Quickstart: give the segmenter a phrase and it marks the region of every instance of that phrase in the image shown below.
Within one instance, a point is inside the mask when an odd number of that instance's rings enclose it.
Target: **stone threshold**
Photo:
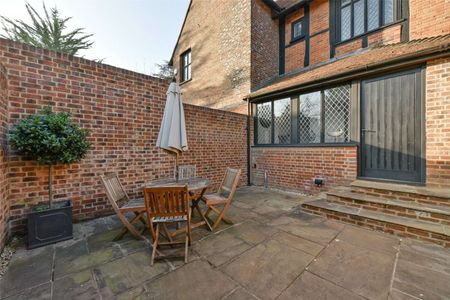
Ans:
[[[450,188],[440,188],[421,186],[416,186],[404,184],[400,184],[387,182],[374,181],[364,180],[359,179],[354,181],[350,184],[351,187],[372,189],[389,191],[394,192],[406,193],[415,194],[423,196],[442,198],[450,200]]]

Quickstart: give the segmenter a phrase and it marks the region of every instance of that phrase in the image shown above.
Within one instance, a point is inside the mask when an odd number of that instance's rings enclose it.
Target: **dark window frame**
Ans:
[[[254,103],[254,107],[252,110],[254,113],[253,119],[254,135],[254,147],[288,147],[297,146],[302,147],[333,146],[351,146],[357,144],[349,138],[348,142],[332,142],[330,141],[326,142],[325,131],[325,110],[326,106],[325,101],[325,91],[341,86],[349,85],[349,105],[352,105],[352,99],[355,95],[352,95],[352,82],[345,82],[340,84],[324,87],[324,88],[307,91],[290,97],[285,97],[279,99],[275,99],[267,101],[263,101]],[[300,112],[300,96],[316,92],[320,92],[320,142],[310,143],[302,143],[298,142],[298,115]],[[280,143],[275,143],[275,135],[274,102],[280,100],[284,100],[287,98],[291,98],[291,142],[282,144]],[[262,103],[271,103],[271,110],[272,118],[270,123],[271,129],[271,141],[268,143],[258,143],[258,112],[257,105]],[[352,126],[351,108],[349,110],[348,115],[349,121],[349,125]],[[347,135],[351,136],[351,127]]]
[[[306,37],[305,22],[305,17],[302,17],[296,20],[291,23],[291,43],[299,41],[305,38]],[[294,36],[294,28],[299,22],[301,25],[301,33],[298,37]]]
[[[398,0],[393,0],[393,13],[391,22],[386,23],[385,19],[384,0],[379,0],[378,9],[378,27],[368,30],[368,14],[369,16],[368,7],[368,0],[347,0],[350,3],[342,5],[343,0],[338,0],[335,7],[334,11],[335,27],[335,45],[348,42],[354,39],[366,36],[371,33],[375,32],[389,26],[399,23],[399,21],[403,21],[400,16],[401,6]],[[363,15],[364,23],[364,29],[362,33],[355,35],[354,32],[354,4],[360,1],[364,2],[364,17]],[[342,9],[350,6],[350,37],[346,39],[342,40],[342,26],[341,13]]]
[[[190,48],[189,48],[180,55],[180,83],[186,82],[192,79],[192,52]],[[185,78],[185,69],[189,69],[188,76],[190,78]],[[189,55],[189,59],[188,64],[185,64],[185,60],[184,58],[188,55]]]

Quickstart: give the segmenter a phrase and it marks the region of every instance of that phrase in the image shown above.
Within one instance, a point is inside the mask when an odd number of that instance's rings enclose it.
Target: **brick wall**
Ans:
[[[8,186],[7,171],[7,157],[6,152],[7,146],[6,142],[7,142],[6,136],[8,127],[7,120],[8,120],[7,111],[8,107],[7,96],[7,83],[6,70],[0,62],[0,252],[4,245],[5,240],[7,233],[7,220],[9,216]]]
[[[310,5],[310,64],[313,65],[326,61],[330,59],[330,52],[329,29],[329,0],[318,0],[316,1],[312,1]]]
[[[426,168],[427,172],[426,176],[428,185],[443,186],[450,187],[450,89],[450,58],[446,58],[428,62],[426,70],[426,161]]]
[[[271,10],[260,0],[252,0],[252,4],[251,13],[252,17],[251,30],[251,89],[274,77],[279,74],[279,37],[278,20],[272,20],[271,15]]]
[[[77,164],[56,167],[54,179],[55,199],[72,199],[74,206],[74,219],[79,220],[91,218],[112,212],[99,179],[100,174],[111,171],[117,172],[130,196],[135,198],[141,194],[141,186],[145,181],[172,175],[175,158],[155,147],[166,96],[167,82],[148,76],[75,57],[68,56],[0,39],[0,62],[7,68],[9,97],[9,123],[13,123],[49,104],[57,111],[70,111],[75,121],[91,131],[90,138],[93,145],[86,158]],[[188,134],[189,151],[181,157],[180,163],[191,163],[197,165],[198,175],[207,177],[212,180],[212,186],[216,188],[227,166],[243,169],[242,183],[246,182],[246,117],[240,114],[187,105],[185,109]],[[11,204],[11,225],[14,232],[23,229],[25,213],[30,205],[47,199],[47,168],[12,154],[9,158],[9,200]]]
[[[431,36],[446,34],[450,34],[450,4],[449,0],[410,0],[410,39],[418,39]]]
[[[281,147],[275,148],[253,147],[251,150],[252,181],[256,184],[261,182],[261,177],[266,169],[268,176],[268,184],[270,187],[291,189],[309,193],[314,193],[329,189],[331,187],[339,185],[345,185],[356,179],[357,173],[357,148],[353,146],[345,147]],[[325,179],[325,186],[318,188],[313,183],[313,179],[317,176]]]
[[[191,49],[192,66],[191,64],[192,80],[183,84],[181,88],[184,95],[185,103],[238,112],[247,113],[245,104],[242,100],[250,91],[250,34],[251,0],[229,0],[225,1],[219,0],[206,1],[202,0],[193,0],[190,7],[182,32],[174,53],[173,60],[174,66],[179,70],[178,75],[180,74],[180,55],[187,50]]]

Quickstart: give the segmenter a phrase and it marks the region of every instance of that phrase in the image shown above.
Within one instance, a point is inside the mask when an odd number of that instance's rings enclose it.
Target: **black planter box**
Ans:
[[[40,211],[33,211],[27,214],[28,242],[28,250],[57,242],[74,238],[73,237],[72,212],[72,204],[70,200],[53,203],[53,209],[51,209]]]

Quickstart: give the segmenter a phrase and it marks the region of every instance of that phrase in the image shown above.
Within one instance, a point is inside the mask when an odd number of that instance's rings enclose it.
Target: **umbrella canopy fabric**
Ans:
[[[163,117],[156,145],[157,146],[163,149],[177,153],[183,152],[188,150],[187,138],[184,112],[180,88],[178,84],[172,81],[167,92],[167,98]]]

